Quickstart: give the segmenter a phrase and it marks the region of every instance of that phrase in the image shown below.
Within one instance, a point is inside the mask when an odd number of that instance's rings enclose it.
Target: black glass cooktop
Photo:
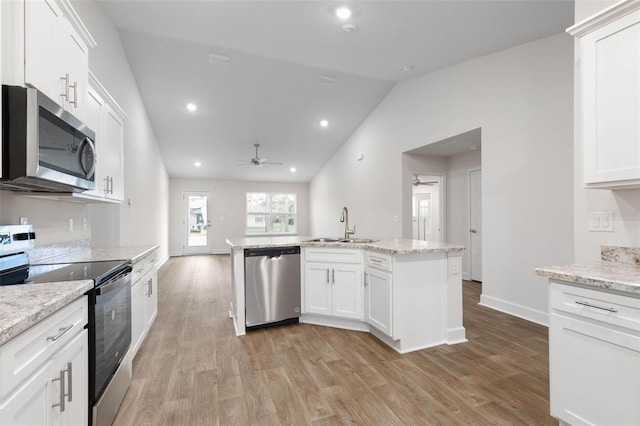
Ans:
[[[29,266],[28,270],[28,274],[25,278],[27,271],[23,271],[23,275],[18,282],[10,282],[9,278],[3,279],[0,275],[0,285],[15,284],[29,284],[55,282],[81,280],[94,280],[95,285],[99,285],[104,279],[127,268],[129,262],[123,261],[106,261],[102,262],[73,263]]]

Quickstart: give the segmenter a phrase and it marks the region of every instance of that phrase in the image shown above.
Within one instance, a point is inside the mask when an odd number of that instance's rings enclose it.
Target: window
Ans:
[[[296,193],[254,193],[246,193],[246,234],[295,234],[297,231],[297,216]]]

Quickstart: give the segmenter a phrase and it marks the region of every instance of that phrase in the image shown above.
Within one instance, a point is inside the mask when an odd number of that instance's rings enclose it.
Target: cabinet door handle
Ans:
[[[326,270],[326,283],[330,283],[330,271],[328,267]]]
[[[148,292],[145,294],[149,297],[151,297],[153,293],[152,282],[153,282],[152,279],[149,279],[147,283]]]
[[[66,72],[65,76],[60,78],[61,80],[65,81],[65,86],[64,93],[61,94],[65,99],[67,102],[69,99],[69,74],[67,73]]]
[[[53,382],[58,381],[60,381],[60,390],[59,403],[51,405],[53,406],[51,407],[60,407],[60,412],[64,412],[65,410],[65,401],[64,397],[65,397],[64,391],[65,385],[65,371],[64,369],[59,371],[59,378],[52,379]]]
[[[366,271],[364,274],[364,286],[366,287],[368,284],[367,279],[368,281],[368,274]]]
[[[74,105],[74,108],[77,108],[77,95],[78,85],[75,81],[73,85],[70,85],[70,88],[73,88],[74,93],[73,100],[71,101],[69,101],[69,103]]]
[[[73,363],[69,362],[67,364],[67,378],[68,376],[67,385],[68,392],[67,394],[68,398],[68,402],[72,402],[73,394],[73,390],[72,386],[73,381],[72,364]]]
[[[613,313],[618,313],[618,310],[615,309],[610,307],[603,307],[591,304],[592,303],[581,301],[575,301],[576,304],[581,305],[588,307],[589,307],[602,310]]]
[[[55,342],[57,340],[68,331],[72,328],[73,328],[73,324],[70,325],[59,329],[59,333],[56,335],[47,337],[47,341],[49,341],[50,340]]]
[[[335,269],[332,268],[332,279],[331,277],[332,284],[335,284]]]

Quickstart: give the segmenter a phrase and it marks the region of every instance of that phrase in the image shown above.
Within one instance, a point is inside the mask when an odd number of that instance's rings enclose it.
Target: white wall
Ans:
[[[460,154],[447,158],[446,187],[446,214],[447,242],[455,244],[460,244],[470,248],[469,217],[470,212],[469,201],[469,171],[473,169],[481,169],[481,149]],[[462,261],[462,274],[464,279],[470,279],[470,259],[469,250],[464,251]]]
[[[640,247],[640,189],[611,191],[607,190],[583,189],[582,134],[579,124],[581,119],[580,112],[581,99],[580,92],[580,58],[579,43],[576,39],[575,60],[575,128],[574,132],[575,154],[575,186],[574,190],[575,238],[575,263],[586,263],[600,260],[600,250],[602,245]],[[588,232],[588,212],[613,212],[614,222],[614,232]],[[612,1],[575,0],[575,12],[576,22],[581,21],[609,6],[618,2]]]
[[[309,235],[309,189],[308,184],[272,183],[232,181],[170,179],[170,234],[169,255],[174,256],[183,255],[184,232],[183,217],[183,192],[188,191],[212,191],[212,231],[213,235],[212,248],[212,253],[229,253],[229,248],[225,241],[229,237],[245,237],[246,192],[289,192],[297,194],[297,203],[298,235]],[[335,215],[338,219],[340,210]]]
[[[96,204],[91,206],[92,224],[92,246],[123,246],[143,244],[160,244],[159,259],[165,259],[168,255],[168,225],[169,179],[154,136],[143,102],[116,29],[95,1],[76,1],[72,4],[98,44],[89,52],[89,66],[98,79],[124,110],[128,116],[124,129],[124,159],[125,203],[114,206]]]
[[[336,233],[340,226],[333,218],[343,204],[350,206],[351,222],[358,226],[359,234],[385,237],[403,236],[403,221],[395,222],[395,216],[402,217],[411,204],[404,201],[411,181],[403,182],[403,152],[477,128],[482,128],[483,206],[483,303],[538,322],[546,323],[547,289],[545,280],[534,275],[534,267],[573,261],[572,162],[573,42],[569,35],[560,34],[407,80],[399,83],[345,143],[310,184],[311,206],[311,232],[315,234]],[[364,161],[356,161],[359,152],[364,154]]]

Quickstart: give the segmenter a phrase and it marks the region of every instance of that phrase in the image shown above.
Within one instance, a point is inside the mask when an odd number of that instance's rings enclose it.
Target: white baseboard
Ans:
[[[464,327],[458,327],[456,328],[451,328],[447,330],[447,344],[451,345],[454,344],[466,342],[468,341],[466,338],[466,331]]]
[[[468,272],[462,272],[462,278],[463,280],[467,280],[467,281],[471,280],[470,273]]]
[[[546,312],[536,310],[504,300],[482,294],[480,300],[480,305],[514,316],[548,327],[548,313]]]
[[[161,267],[169,260],[170,256],[167,256],[162,260],[157,263],[157,269],[159,269]]]

